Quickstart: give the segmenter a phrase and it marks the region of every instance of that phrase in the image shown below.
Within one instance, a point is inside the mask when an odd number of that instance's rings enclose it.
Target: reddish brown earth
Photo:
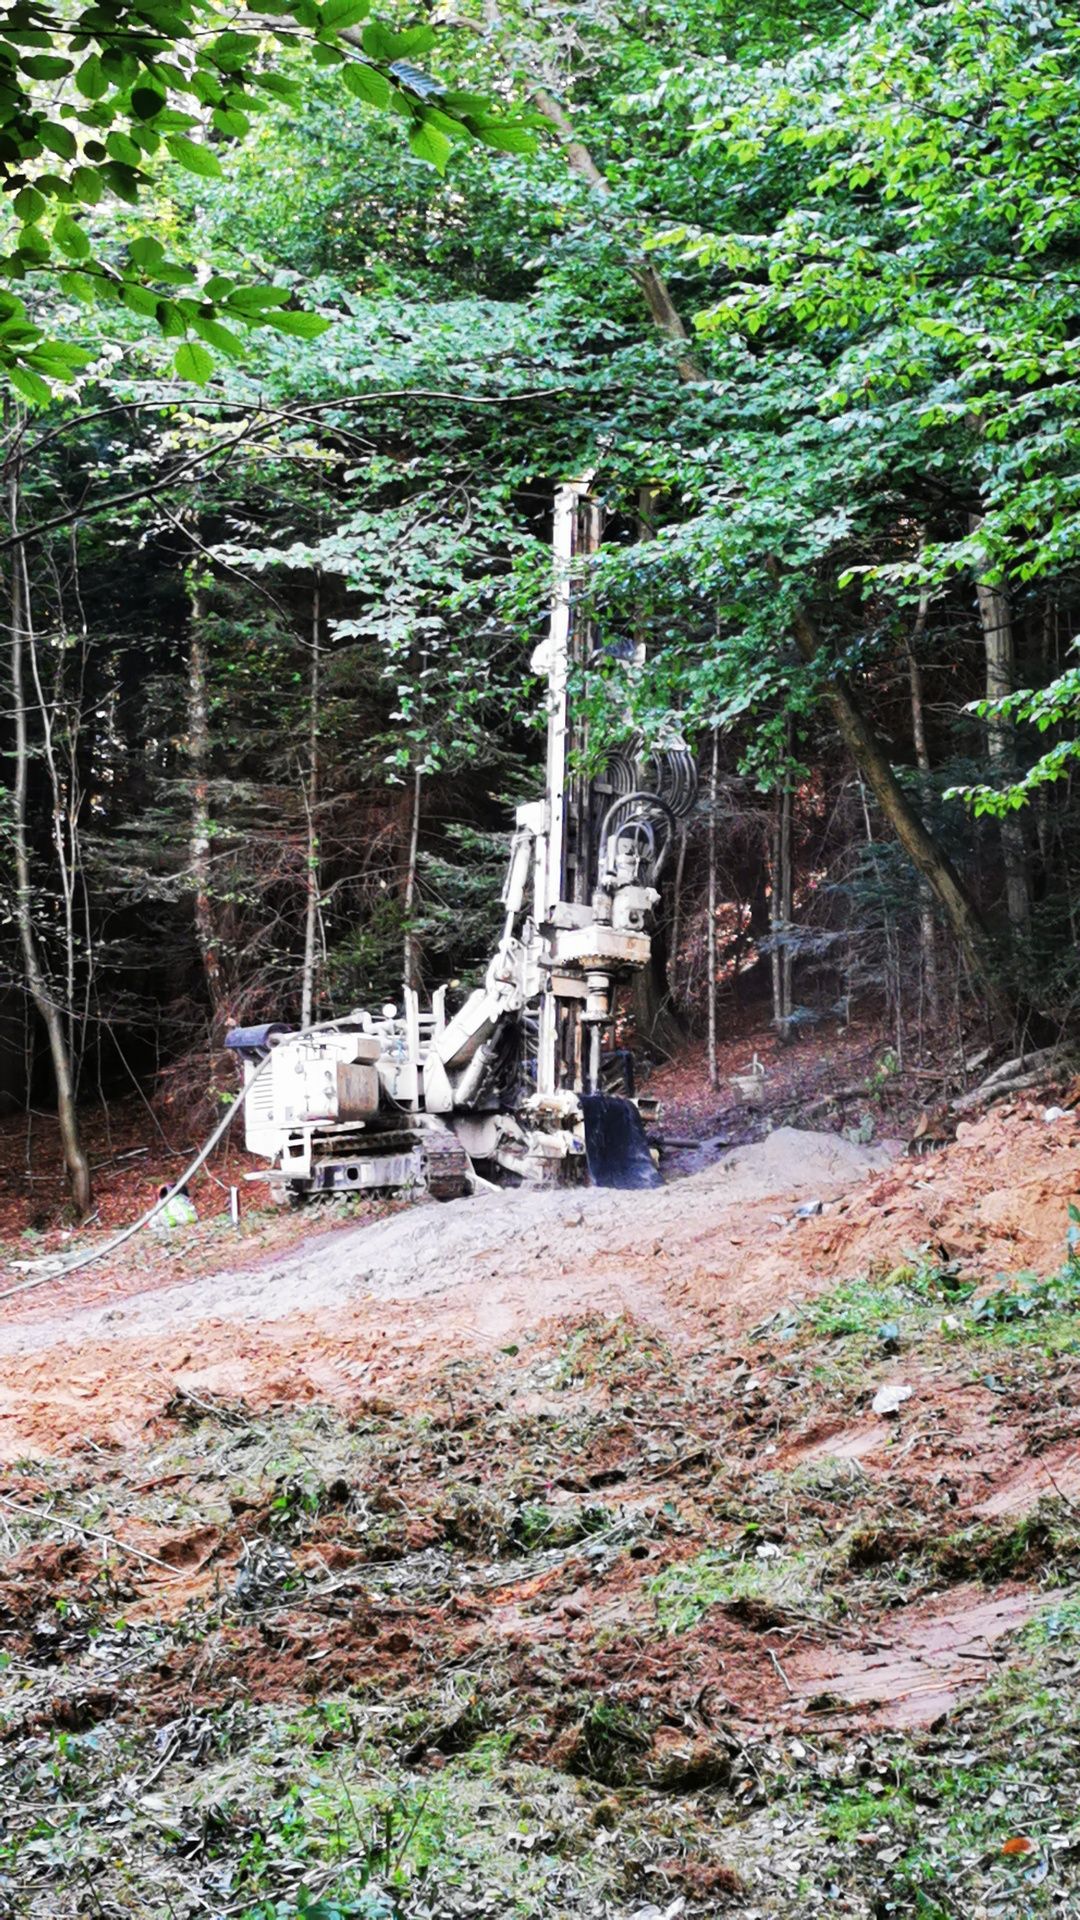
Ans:
[[[1040,1375],[945,1346],[887,1357],[869,1342],[852,1363],[819,1334],[786,1335],[776,1321],[858,1275],[881,1275],[925,1248],[982,1282],[1022,1266],[1046,1273],[1061,1264],[1068,1200],[1080,1191],[1080,1133],[1072,1117],[1049,1125],[1032,1102],[990,1114],[929,1160],[784,1128],[653,1194],[512,1194],[392,1209],[358,1223],[259,1221],[253,1242],[234,1241],[212,1220],[167,1247],[147,1237],[113,1263],[9,1299],[0,1328],[0,1450],[9,1463],[0,1515],[49,1514],[59,1475],[69,1499],[94,1497],[97,1531],[17,1548],[0,1578],[0,1616],[18,1646],[59,1593],[79,1611],[107,1574],[129,1620],[167,1620],[231,1587],[254,1547],[276,1534],[271,1485],[242,1498],[211,1450],[201,1466],[168,1453],[185,1426],[228,1435],[326,1408],[372,1445],[290,1541],[309,1588],[275,1614],[220,1623],[210,1640],[178,1641],[119,1693],[34,1695],[26,1710],[42,1724],[80,1724],[135,1707],[165,1723],[189,1700],[288,1699],[345,1686],[410,1697],[461,1664],[489,1666],[504,1694],[547,1703],[526,1745],[574,1770],[635,1769],[634,1752],[596,1757],[583,1704],[596,1689],[650,1720],[649,1776],[691,1781],[729,1767],[733,1726],[928,1725],[985,1682],[1001,1641],[1034,1612],[1057,1547],[1039,1528],[1014,1551],[1008,1529],[1052,1496],[1067,1510],[1080,1487],[1074,1358],[1049,1360]],[[656,1587],[708,1553],[751,1568],[761,1538],[793,1573],[760,1596],[706,1596],[695,1619],[665,1627]],[[557,1517],[598,1505],[620,1550],[591,1558],[586,1533],[553,1559],[512,1545],[523,1501]],[[875,1417],[868,1404],[878,1384],[895,1377],[914,1389],[898,1420]],[[426,1744],[436,1754],[457,1736],[434,1730]]]

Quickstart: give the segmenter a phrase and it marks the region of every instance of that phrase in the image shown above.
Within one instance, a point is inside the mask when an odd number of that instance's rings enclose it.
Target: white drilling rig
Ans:
[[[546,778],[543,798],[518,807],[503,895],[504,928],[482,985],[448,1018],[443,987],[424,1012],[414,991],[406,988],[402,1009],[362,1010],[302,1035],[276,1025],[233,1030],[226,1040],[245,1062],[247,1148],[270,1162],[269,1179],[281,1196],[299,1199],[311,1193],[425,1188],[441,1199],[467,1192],[477,1176],[505,1184],[579,1182],[628,1187],[656,1184],[659,1178],[647,1144],[629,1054],[611,1048],[615,989],[651,962],[650,926],[676,821],[694,805],[697,784],[694,757],[678,738],[659,753],[615,755],[598,778],[580,774],[586,730],[574,713],[574,692],[591,660],[596,637],[581,605],[585,566],[600,543],[601,509],[583,480],[559,488],[554,519],[555,580],[549,633],[532,660],[547,684]],[[631,643],[627,655],[640,661],[642,649]]]

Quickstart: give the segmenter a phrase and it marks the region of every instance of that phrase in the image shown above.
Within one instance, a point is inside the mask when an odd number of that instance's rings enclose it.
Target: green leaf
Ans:
[[[77,142],[68,129],[50,122],[46,122],[38,125],[37,135],[44,146],[59,157],[66,160],[74,158],[77,151]]]
[[[288,104],[298,104],[302,98],[301,90],[296,82],[288,79],[283,75],[272,72],[256,74],[253,78],[256,86]]]
[[[48,259],[51,249],[47,238],[36,225],[22,228],[17,237],[16,245],[19,252],[36,260]]]
[[[91,54],[81,65],[75,75],[75,85],[84,96],[93,101],[100,99],[109,91],[110,85],[109,77],[102,65],[100,57],[96,54]]]
[[[289,290],[269,285],[237,286],[230,295],[228,301],[229,306],[244,314],[261,313],[267,309],[286,305],[292,296]]]
[[[215,107],[211,116],[214,127],[227,138],[240,138],[250,130],[251,122],[247,116],[235,108]]]
[[[90,240],[79,223],[68,214],[62,213],[54,223],[52,231],[55,242],[67,257],[78,260],[87,258],[92,250]]]
[[[162,300],[157,303],[156,316],[158,325],[165,338],[183,338],[186,333],[186,324],[175,303],[171,300]]]
[[[213,372],[214,364],[213,356],[203,347],[193,342],[185,342],[176,352],[173,363],[176,372],[181,379],[192,381],[200,385],[205,385]]]
[[[106,161],[99,171],[103,180],[117,197],[132,205],[138,204],[140,176],[131,169],[116,162]]]
[[[419,122],[412,127],[409,134],[409,146],[418,157],[434,166],[439,175],[443,175],[451,152],[451,142],[439,128],[427,122]]]
[[[22,57],[19,63],[22,69],[31,79],[48,80],[64,77],[73,71],[73,62],[61,56],[42,53]]]
[[[503,124],[497,121],[479,122],[475,126],[476,137],[485,145],[491,148],[509,153],[532,154],[536,152],[538,144],[537,136],[526,129],[512,124]]]
[[[159,296],[150,289],[136,282],[125,281],[120,290],[121,303],[130,310],[148,318],[158,318]]]
[[[145,122],[154,120],[166,107],[166,95],[155,87],[142,86],[134,88],[131,98],[132,109],[137,119]]]
[[[193,142],[184,135],[168,133],[165,144],[175,160],[190,173],[205,178],[217,178],[221,176],[221,166],[216,156],[207,146]]]
[[[78,272],[62,272],[59,278],[60,289],[65,295],[78,301],[83,304],[89,304],[93,302],[98,291],[94,283]]]
[[[77,166],[71,176],[71,185],[76,198],[85,204],[95,205],[102,199],[103,183],[98,172],[90,166]]]
[[[152,236],[144,235],[138,237],[129,244],[128,253],[134,264],[145,270],[151,270],[159,264],[164,257],[165,251],[163,244]]]
[[[32,186],[26,186],[16,194],[13,204],[16,216],[23,224],[35,224],[46,210],[46,198]]]
[[[234,358],[241,356],[244,350],[243,344],[238,337],[218,321],[205,315],[194,315],[190,322],[193,329],[201,338],[229,357]]]
[[[319,15],[322,26],[336,32],[340,32],[357,24],[366,17],[371,10],[367,0],[324,0],[319,9]]]
[[[91,357],[87,351],[60,341],[46,341],[31,351],[26,357],[27,361],[49,376],[66,380],[87,365]]]
[[[269,317],[269,324],[278,331],[303,339],[314,339],[328,330],[332,323],[327,317],[308,312],[290,310],[271,313]]]
[[[140,166],[145,156],[133,140],[125,134],[118,132],[113,132],[108,135],[105,143],[107,153],[111,159],[133,168]]]
[[[48,404],[52,398],[51,390],[44,380],[28,368],[12,365],[7,368],[7,375],[10,383],[21,396],[32,404]]]
[[[342,69],[342,78],[346,87],[356,98],[378,109],[385,109],[389,104],[391,93],[390,83],[379,70],[356,60]]]
[[[482,119],[491,117],[491,103],[486,96],[470,92],[457,90],[448,90],[443,93],[442,98],[443,107],[456,113]]]
[[[372,22],[364,30],[362,37],[363,50],[374,60],[387,63],[427,52],[437,44],[438,36],[433,28],[421,25],[397,33],[380,22]]]

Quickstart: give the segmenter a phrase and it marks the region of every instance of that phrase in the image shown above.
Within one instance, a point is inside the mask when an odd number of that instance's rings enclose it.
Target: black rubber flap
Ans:
[[[591,1179],[596,1186],[628,1190],[658,1187],[662,1184],[659,1173],[651,1157],[639,1111],[629,1100],[608,1094],[594,1093],[581,1096],[585,1130],[586,1158]]]
[[[288,1033],[291,1029],[280,1023],[268,1023],[262,1025],[230,1029],[225,1036],[225,1047],[243,1054],[256,1055],[267,1050],[272,1039],[279,1035]]]

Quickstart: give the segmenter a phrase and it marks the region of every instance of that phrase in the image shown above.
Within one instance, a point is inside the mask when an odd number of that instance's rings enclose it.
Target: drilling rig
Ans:
[[[589,560],[601,544],[602,510],[585,480],[564,484],[556,494],[553,535],[555,574],[549,630],[531,662],[548,689],[544,796],[518,807],[502,895],[503,931],[481,984],[451,1016],[441,987],[425,1011],[412,987],[405,987],[402,1008],[362,1009],[303,1033],[273,1024],[233,1030],[226,1041],[244,1063],[247,1149],[270,1162],[268,1178],[279,1197],[297,1200],[318,1192],[427,1190],[438,1198],[457,1197],[485,1179],[504,1185],[582,1183],[634,1188],[659,1182],[635,1092],[632,1056],[614,1045],[616,991],[651,962],[654,915],[676,824],[694,805],[697,787],[695,759],[679,737],[648,754],[633,745],[609,758],[600,775],[585,774],[587,730],[575,707],[583,676],[596,663],[597,641],[582,593]],[[630,640],[606,666],[641,663],[643,646]]]

